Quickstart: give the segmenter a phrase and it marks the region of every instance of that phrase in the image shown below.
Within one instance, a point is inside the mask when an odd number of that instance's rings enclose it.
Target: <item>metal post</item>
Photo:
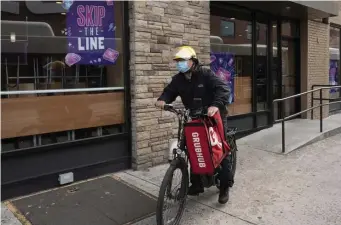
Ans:
[[[323,118],[322,120],[323,116],[323,114],[322,116],[323,112],[322,108],[323,110],[322,103],[323,105],[322,100],[322,87],[320,90],[320,132],[323,132]]]
[[[314,104],[314,99],[313,101],[314,97],[314,92],[312,92],[311,95],[311,108],[312,108]],[[314,114],[314,109],[312,109],[311,112],[311,120],[313,120],[313,114],[314,116],[313,112]],[[313,91],[313,88],[312,89]]]
[[[286,120],[282,119],[282,153],[285,153],[285,121]]]
[[[281,103],[282,119],[282,153],[285,153],[285,106],[284,102],[286,101],[282,101]]]

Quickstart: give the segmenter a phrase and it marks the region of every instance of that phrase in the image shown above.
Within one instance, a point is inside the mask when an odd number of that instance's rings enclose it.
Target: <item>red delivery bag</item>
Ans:
[[[187,149],[191,167],[193,174],[209,175],[213,175],[215,170],[226,156],[229,152],[230,148],[225,139],[224,138],[224,131],[222,121],[218,111],[214,116],[209,118],[203,119],[197,119],[187,123],[184,129]]]

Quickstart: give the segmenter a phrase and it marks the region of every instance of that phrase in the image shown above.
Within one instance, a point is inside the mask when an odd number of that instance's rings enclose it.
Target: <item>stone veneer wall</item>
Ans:
[[[154,107],[154,103],[161,93],[166,84],[170,82],[172,76],[176,73],[174,65],[171,62],[172,51],[177,47],[181,45],[189,45],[195,48],[198,54],[199,60],[209,62],[210,40],[210,10],[208,1],[135,1],[129,3],[130,48],[131,52],[130,68],[131,92],[132,97],[131,106],[132,132],[133,132],[132,145],[133,169],[142,169],[162,163],[166,161],[168,157],[168,146],[169,140],[176,135],[177,122],[174,116],[169,113],[162,112]]]
[[[302,21],[301,24],[301,88],[302,92],[306,91],[311,90],[311,86],[315,84],[329,84],[329,25],[319,22],[311,20],[306,21]],[[308,94],[307,97],[302,97],[302,110],[307,108],[311,106],[311,94]],[[325,106],[323,109],[323,118],[328,117],[329,113],[329,106]],[[313,118],[318,119],[320,115],[319,108],[314,110]],[[323,98],[329,98],[329,93],[327,89],[323,93]],[[319,93],[315,91],[314,95],[317,99],[319,97]],[[314,105],[319,105],[319,100],[314,101]],[[311,112],[309,112],[306,118],[311,118]]]

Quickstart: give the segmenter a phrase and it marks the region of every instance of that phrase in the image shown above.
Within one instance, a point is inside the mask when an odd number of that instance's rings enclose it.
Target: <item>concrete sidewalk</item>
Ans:
[[[7,207],[4,203],[1,203],[1,224],[4,225],[22,225],[22,224],[14,215]]]
[[[293,151],[305,146],[316,142],[341,132],[341,113],[327,117],[323,121],[323,133],[320,132],[320,120],[300,119],[296,119],[285,122],[285,149],[286,147],[285,153],[287,154]],[[260,150],[277,153],[282,153],[282,126],[280,122],[271,127],[252,134],[238,140],[238,146],[244,145],[247,147]]]
[[[341,225],[341,153],[340,149],[341,143],[341,135],[337,135],[303,148],[288,155],[281,155],[241,146],[239,150],[237,172],[235,185],[231,191],[230,201],[226,206],[222,206],[217,203],[217,189],[213,188],[206,190],[205,194],[191,199],[188,204],[181,224],[186,225],[216,224],[237,225],[255,224],[264,225]],[[126,171],[115,175],[129,183],[136,186],[157,197],[159,188],[168,165],[164,165],[153,168],[148,171]],[[139,225],[155,225],[155,216],[137,223]]]
[[[274,153],[243,145],[239,146],[237,170],[235,184],[230,195],[230,202],[224,206],[217,204],[217,189],[213,187],[209,189],[202,195],[189,200],[181,224],[186,225],[202,225],[207,224],[224,225],[245,225],[249,224],[270,225],[341,225],[341,138],[340,134],[285,155]],[[113,175],[136,187],[158,197],[159,186],[168,167],[167,163],[166,165],[155,167],[147,171],[125,171]],[[17,225],[21,224],[6,207],[2,207],[2,225]],[[156,225],[154,216],[134,224],[137,225]]]

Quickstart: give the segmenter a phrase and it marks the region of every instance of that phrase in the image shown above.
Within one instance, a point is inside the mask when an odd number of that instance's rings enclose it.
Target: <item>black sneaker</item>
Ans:
[[[199,195],[199,194],[204,192],[204,188],[203,187],[195,186],[197,185],[192,185],[189,187],[188,194],[188,195],[192,196],[196,196]]]
[[[229,198],[229,188],[221,188],[220,191],[218,202],[221,204],[226,204],[228,202]]]

